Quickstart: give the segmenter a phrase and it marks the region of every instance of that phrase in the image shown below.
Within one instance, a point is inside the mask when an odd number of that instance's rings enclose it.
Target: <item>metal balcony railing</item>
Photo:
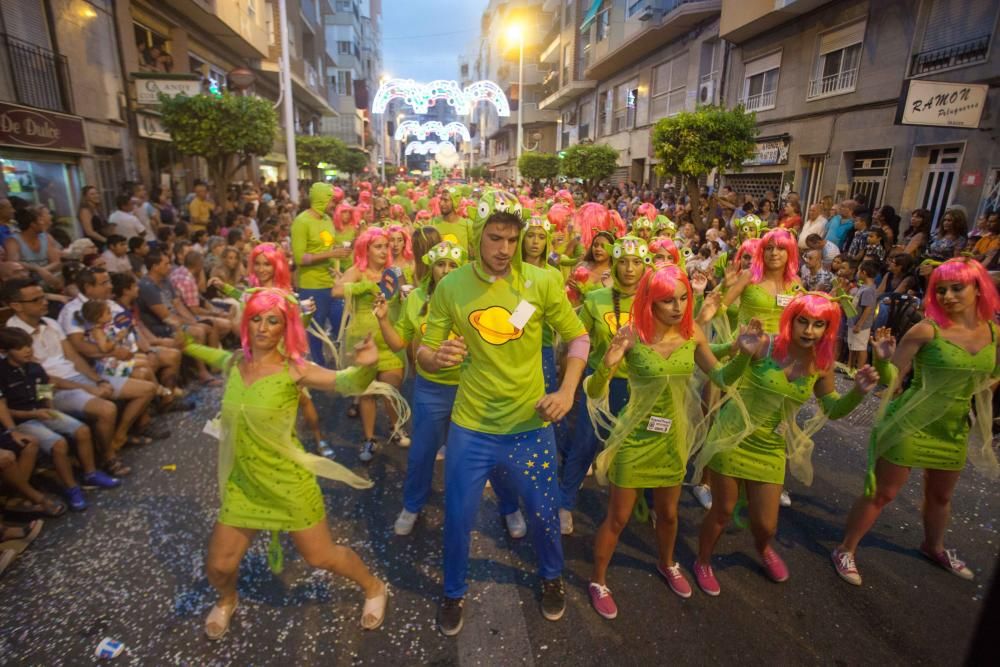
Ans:
[[[985,61],[989,48],[991,37],[990,33],[982,36],[960,42],[944,48],[926,51],[913,55],[911,65],[911,75],[915,76],[925,73],[973,63]]]
[[[0,34],[0,71],[9,73],[16,102],[29,106],[63,112],[72,113],[72,107],[68,66],[66,57],[30,43],[19,40],[4,33]]]
[[[809,99],[842,92],[847,92],[853,90],[857,82],[858,68],[854,68],[835,74],[810,80],[808,95]]]
[[[748,96],[741,101],[747,111],[754,111],[774,107],[776,99],[776,90],[772,90],[753,95]]]

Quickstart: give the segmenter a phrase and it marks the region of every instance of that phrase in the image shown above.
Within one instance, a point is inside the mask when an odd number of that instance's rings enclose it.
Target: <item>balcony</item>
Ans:
[[[28,106],[60,112],[72,113],[71,87],[66,57],[48,50],[0,33],[0,72],[4,72],[5,79],[9,72],[9,83],[0,84],[0,91],[13,101]]]
[[[314,31],[319,27],[319,14],[317,8],[316,0],[299,0],[300,13],[302,17],[308,24],[310,28]]]
[[[561,107],[584,94],[588,91],[592,91],[596,87],[597,82],[593,80],[571,80],[565,85],[543,99],[538,104],[539,110],[557,110]]]
[[[720,37],[732,43],[739,44],[795,19],[831,2],[830,0],[723,0],[720,27]]]
[[[613,30],[608,37],[596,40],[590,63],[585,72],[586,79],[599,80],[609,77],[691,31],[696,25],[719,15],[722,7],[722,0],[654,0],[650,3],[653,10],[644,21],[635,16],[625,21],[625,33]],[[601,25],[591,29],[597,30]]]
[[[557,32],[542,52],[539,58],[540,62],[558,65],[561,57],[561,35]]]
[[[809,100],[840,94],[848,93],[854,91],[856,86],[858,71],[858,67],[832,75],[811,79],[807,96]]]
[[[749,96],[740,100],[747,112],[760,111],[774,108],[776,100],[776,90],[772,90]]]
[[[529,102],[523,103],[522,118],[522,125],[527,126],[533,124],[556,123],[559,115],[558,111],[554,109],[545,110],[539,108],[539,103]],[[500,126],[498,130],[502,130],[507,127],[516,126],[518,115],[518,101],[515,100],[511,102],[511,116],[500,118]]]
[[[928,73],[986,61],[991,39],[991,34],[986,35],[958,43],[944,48],[918,53],[912,57],[910,76],[917,76]]]
[[[171,0],[169,7],[184,17],[193,25],[200,27],[222,46],[226,47],[242,58],[257,59],[267,57],[269,40],[268,32],[258,14],[262,13],[265,3],[260,0],[256,2],[256,14],[251,14],[249,0]]]

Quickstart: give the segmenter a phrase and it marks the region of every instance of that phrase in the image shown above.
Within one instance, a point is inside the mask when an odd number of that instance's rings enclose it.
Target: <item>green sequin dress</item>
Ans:
[[[963,348],[941,336],[937,325],[932,322],[935,334],[933,339],[921,347],[914,357],[912,379],[908,389],[889,403],[884,416],[872,431],[872,446],[888,447],[880,457],[900,466],[955,471],[963,469],[966,463],[970,433],[970,405],[976,392],[988,384],[995,373],[997,349],[997,328],[991,325],[992,341],[975,354],[971,354]]]
[[[799,407],[809,399],[819,375],[813,374],[789,381],[783,369],[769,355],[752,363],[739,381],[739,400],[728,401],[720,411],[717,420],[708,435],[709,442],[744,429],[744,421],[748,416],[752,423],[752,429],[733,447],[714,455],[708,463],[708,467],[717,472],[734,478],[776,484],[784,484],[786,461],[786,443],[785,432]]]
[[[666,359],[650,347],[639,342],[626,354],[631,396],[654,383],[662,388],[647,414],[632,416],[635,425],[617,448],[608,464],[607,475],[612,484],[624,488],[659,488],[679,485],[685,477],[688,453],[689,398],[685,387],[695,370],[695,342],[692,338],[684,343]],[[650,418],[655,416],[669,419],[673,422],[666,433],[649,430]],[[622,413],[623,417],[630,410],[627,405]]]
[[[298,531],[311,527],[323,519],[325,511],[321,492],[313,472],[282,455],[272,446],[258,441],[263,435],[251,422],[255,410],[280,413],[293,425],[298,406],[300,391],[286,367],[283,371],[262,377],[249,386],[245,384],[238,367],[235,363],[228,375],[223,401],[224,410],[234,413],[234,452],[232,468],[226,481],[218,522],[233,527],[279,531]],[[291,438],[292,446],[302,449],[292,429]]]
[[[774,334],[778,333],[779,326],[784,307],[778,305],[776,296],[772,294],[758,284],[747,284],[740,296],[738,319],[738,324],[745,324],[755,317],[761,321],[765,333]],[[783,291],[781,296],[792,296],[798,293],[801,289],[797,284]]]
[[[350,351],[370,333],[378,349],[379,356],[377,366],[378,372],[404,368],[405,364],[402,352],[398,353],[392,351],[384,339],[380,327],[372,309],[376,295],[370,292],[353,295],[350,301],[351,305],[351,317],[345,331],[345,341],[344,350]]]

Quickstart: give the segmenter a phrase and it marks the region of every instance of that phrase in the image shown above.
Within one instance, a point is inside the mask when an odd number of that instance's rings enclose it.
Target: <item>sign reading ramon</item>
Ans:
[[[0,103],[0,145],[76,153],[87,153],[87,148],[83,120],[77,117],[12,104]]]
[[[904,84],[896,116],[896,124],[937,126],[974,129],[978,128],[985,107],[989,86],[985,84],[970,84],[917,80],[906,80]]]

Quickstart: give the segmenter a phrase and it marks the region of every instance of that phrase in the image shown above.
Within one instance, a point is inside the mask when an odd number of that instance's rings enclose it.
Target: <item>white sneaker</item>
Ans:
[[[779,500],[780,507],[790,507],[792,503],[790,496],[787,491],[783,490],[781,493]]]
[[[527,532],[527,528],[525,520],[520,510],[517,510],[504,517],[508,533],[512,539],[519,539],[524,537]]]
[[[375,450],[378,447],[373,439],[371,440],[367,440],[363,442],[361,450],[359,454],[359,459],[363,462],[369,462],[373,459]]]
[[[559,514],[560,526],[560,531],[562,535],[568,535],[572,534],[574,529],[573,516],[571,511],[563,508],[558,509]]]
[[[405,509],[403,509],[394,523],[394,531],[396,535],[405,536],[411,533],[418,515]]]
[[[446,450],[446,446],[442,446],[438,451],[435,457],[435,461],[443,461],[445,458]]]
[[[692,487],[692,494],[698,501],[703,508],[707,510],[711,510],[713,501],[711,489],[708,485],[703,484],[699,484]]]
[[[405,430],[400,430],[395,433],[391,436],[391,441],[397,445],[403,448],[408,448],[411,444],[411,439],[408,435]]]

